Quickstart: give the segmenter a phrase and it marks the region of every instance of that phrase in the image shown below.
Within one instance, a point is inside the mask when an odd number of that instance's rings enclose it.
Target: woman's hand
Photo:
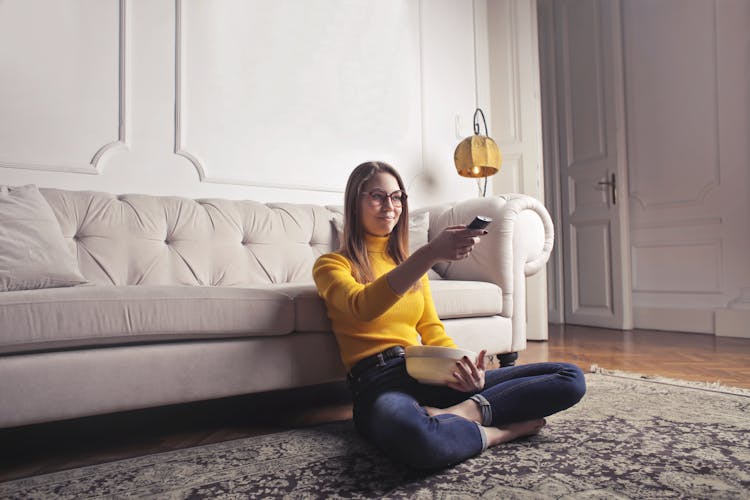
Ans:
[[[482,350],[478,355],[474,362],[465,356],[460,360],[456,362],[456,369],[453,374],[456,381],[447,384],[450,388],[463,392],[477,392],[483,390],[485,383],[485,368],[486,350]]]
[[[487,230],[477,229],[468,229],[464,226],[451,226],[445,228],[434,238],[428,244],[431,253],[436,261],[453,261],[467,258],[476,244],[480,242],[480,236],[487,234]]]

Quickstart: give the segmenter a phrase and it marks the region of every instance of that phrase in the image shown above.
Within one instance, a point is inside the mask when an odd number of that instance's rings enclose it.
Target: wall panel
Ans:
[[[702,204],[708,192],[720,185],[720,177],[717,70],[716,15],[714,2],[703,0],[668,0],[659,2],[623,2],[624,22],[627,29],[626,46],[627,92],[638,98],[627,100],[629,154],[631,174],[631,196],[647,209],[667,208]],[[677,29],[664,29],[666,20]]]
[[[343,191],[341,179],[362,159],[398,160],[402,174],[409,178],[421,168],[420,25],[418,1],[352,3],[344,0],[328,0],[326,10],[313,3],[228,0],[219,3],[207,0],[178,1],[177,33],[178,61],[176,82],[178,99],[177,152],[191,159],[204,181]]]
[[[347,175],[360,162],[378,158],[393,163],[402,172],[416,206],[476,197],[476,183],[456,176],[452,154],[456,144],[456,115],[470,124],[475,98],[473,2],[446,0],[380,0],[303,2],[266,0],[209,2],[204,0],[2,0],[0,10],[0,183],[63,188],[205,197],[249,198],[264,201],[294,200],[313,203],[340,203]]]
[[[93,174],[98,173],[102,156],[110,150],[125,146],[128,114],[126,106],[127,82],[127,0],[77,0],[66,2],[48,2],[41,0],[7,0],[0,3],[0,117],[0,167]]]
[[[722,250],[720,241],[689,241],[687,242],[663,242],[634,245],[632,255],[634,266],[634,292],[645,292],[675,294],[690,293],[720,293],[722,285]],[[690,263],[690,269],[686,271],[686,263]]]
[[[629,0],[622,3],[625,56],[625,81],[628,122],[627,126],[633,251],[632,257],[637,326],[644,328],[686,329],[686,316],[674,311],[693,311],[690,331],[723,334],[713,316],[727,310],[750,309],[744,302],[736,300],[750,281],[750,266],[747,259],[750,237],[748,190],[750,186],[750,150],[747,139],[750,129],[750,88],[747,83],[747,62],[750,57],[750,4],[741,0],[663,0],[658,2]]]

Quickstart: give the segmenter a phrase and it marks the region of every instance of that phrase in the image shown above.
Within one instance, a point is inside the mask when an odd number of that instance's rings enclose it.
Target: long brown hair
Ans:
[[[400,190],[406,191],[401,177],[394,167],[384,162],[364,162],[355,168],[350,175],[346,186],[345,197],[345,219],[342,246],[340,252],[352,262],[353,276],[359,283],[369,283],[375,279],[367,252],[364,228],[360,220],[360,199],[363,187],[375,174],[383,172],[392,175],[397,181]],[[398,221],[390,235],[386,250],[387,254],[394,260],[397,265],[404,261],[408,255],[408,200],[403,200],[402,210]]]

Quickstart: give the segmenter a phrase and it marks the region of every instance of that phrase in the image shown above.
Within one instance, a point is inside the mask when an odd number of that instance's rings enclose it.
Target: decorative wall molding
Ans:
[[[636,307],[634,309],[634,327],[639,329],[660,330],[710,334],[714,333],[714,310],[710,309],[695,309],[664,307]]]
[[[719,309],[715,311],[715,335],[727,337],[750,338],[750,328],[747,327],[750,325],[750,310],[744,309]]]
[[[633,293],[641,293],[674,294],[678,295],[693,294],[721,294],[723,286],[723,248],[722,241],[717,239],[708,239],[703,241],[689,240],[680,240],[633,243],[632,248],[633,272]],[[661,250],[670,261],[678,265],[684,264],[683,276],[695,275],[698,271],[697,265],[704,274],[701,284],[692,286],[688,283],[683,283],[678,287],[662,286],[648,286],[641,283],[644,279],[640,273],[644,266],[639,263],[641,250]],[[692,248],[702,248],[706,248],[712,250],[714,261],[710,262],[700,259],[680,259],[679,252],[688,248],[685,254]],[[653,274],[657,268],[653,262],[650,266],[645,266],[649,273]],[[706,279],[710,277],[714,278],[712,280]]]
[[[185,32],[184,28],[185,18],[184,7],[186,3],[182,0],[175,0],[175,128],[174,153],[187,159],[197,171],[200,182],[209,183],[298,190],[338,193],[343,193],[343,187],[334,187],[305,183],[295,183],[292,179],[276,182],[270,182],[230,177],[211,175],[207,164],[209,160],[190,150],[185,134],[186,126],[185,122],[186,76],[184,71],[185,63]],[[424,91],[424,83],[422,79],[422,50],[422,0],[417,0],[415,4],[418,12],[417,32],[418,48],[419,54],[417,59],[419,78],[420,95],[417,100],[420,104],[420,116],[423,117],[424,109],[423,95]],[[422,142],[417,148],[421,163],[424,156],[423,146],[425,134],[424,119],[421,120],[419,137]],[[416,175],[424,172],[424,166],[420,165]],[[401,174],[408,178],[408,173],[402,170]]]
[[[725,336],[746,338],[750,338],[750,287],[742,287],[738,296],[727,304],[726,308],[717,310],[715,316],[715,332],[717,336]]]
[[[40,163],[24,161],[16,161],[0,158],[0,168],[8,168],[97,175],[101,173],[101,161],[104,156],[111,151],[129,148],[128,140],[129,112],[127,97],[129,90],[128,86],[129,68],[128,60],[129,28],[129,7],[128,0],[116,0],[118,4],[118,72],[118,137],[114,140],[101,146],[93,155],[88,163],[70,162]]]
[[[677,208],[684,208],[702,206],[706,203],[706,199],[711,192],[719,188],[721,181],[720,126],[719,108],[719,97],[718,38],[717,9],[716,0],[710,2],[711,18],[709,22],[704,25],[701,29],[711,29],[712,73],[712,80],[713,86],[710,97],[713,110],[714,127],[710,137],[714,151],[712,167],[710,171],[710,178],[692,194],[680,193],[677,198],[669,200],[662,200],[650,199],[649,195],[639,190],[638,184],[639,182],[636,168],[631,169],[630,185],[631,189],[630,195],[633,200],[637,201],[641,208],[645,210],[659,210]],[[672,194],[660,190],[659,194],[664,195]]]
[[[250,185],[256,186],[258,184],[250,184],[238,179],[216,179],[207,177],[201,160],[186,150],[183,146],[183,79],[182,75],[183,61],[183,33],[182,10],[183,0],[175,0],[175,136],[174,153],[185,158],[194,166],[198,174],[200,182],[204,182],[221,184]],[[258,186],[261,187],[283,187],[281,186],[271,185],[273,186]]]
[[[698,190],[697,194],[693,197],[688,197],[676,200],[661,202],[649,201],[645,199],[645,195],[638,191],[631,191],[630,196],[632,199],[638,202],[642,209],[647,210],[656,210],[676,208],[684,208],[700,206],[704,205],[707,197],[709,193],[720,186],[717,172],[717,176],[707,182],[703,187]],[[718,170],[719,155],[717,147],[716,162],[717,170]]]
[[[701,217],[697,218],[678,219],[665,221],[644,221],[631,225],[631,230],[634,231],[650,229],[654,229],[695,227],[704,226],[720,226],[723,222],[722,217]]]
[[[128,91],[127,78],[129,73],[128,68],[128,59],[129,55],[127,49],[130,37],[128,36],[129,24],[129,13],[128,0],[119,0],[119,93],[119,107],[118,140],[105,145],[96,152],[91,163],[94,168],[98,170],[99,162],[104,154],[113,149],[118,148],[128,148],[128,128],[129,124],[128,115]]]
[[[738,296],[727,304],[727,308],[732,309],[750,310],[750,286],[742,287]],[[748,330],[750,334],[750,326]]]

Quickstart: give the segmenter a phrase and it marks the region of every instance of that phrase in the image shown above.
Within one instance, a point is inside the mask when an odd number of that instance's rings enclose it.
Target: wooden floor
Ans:
[[[331,384],[325,386],[139,411],[10,429],[0,429],[0,481],[57,471],[88,465],[272,432],[324,422],[351,418],[350,398],[344,384]],[[726,385],[750,388],[750,339],[736,339],[694,334],[638,330],[627,332],[586,327],[550,325],[549,342],[530,342],[526,350],[520,353],[518,364],[545,361],[567,361],[575,363],[586,371],[594,364],[604,368],[697,381],[720,382]]]

